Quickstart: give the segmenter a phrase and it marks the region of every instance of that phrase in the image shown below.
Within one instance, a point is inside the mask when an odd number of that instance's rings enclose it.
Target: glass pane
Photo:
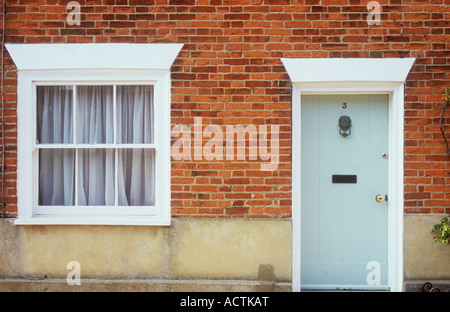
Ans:
[[[73,132],[72,128],[73,114],[72,108],[73,100],[73,90],[72,86],[37,86],[37,92],[36,96],[37,104],[37,143],[73,143]]]
[[[114,149],[78,149],[78,205],[83,206],[102,206],[107,205],[112,207],[115,203],[115,176],[114,172],[115,160]]]
[[[39,151],[39,205],[53,206],[58,205],[70,206],[74,205],[75,164],[75,154],[73,149],[43,149]]]
[[[153,86],[149,85],[119,85],[117,88],[117,130],[118,136],[117,143],[133,143],[137,144],[142,143],[154,143],[154,130],[153,126],[154,122],[154,95]]]
[[[77,86],[77,118],[76,122],[77,134],[76,143],[89,144],[113,143],[113,86]]]
[[[119,206],[153,206],[155,203],[155,153],[153,149],[124,149],[118,151],[118,202]]]

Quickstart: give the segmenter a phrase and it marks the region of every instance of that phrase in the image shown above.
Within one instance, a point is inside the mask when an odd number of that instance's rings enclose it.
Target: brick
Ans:
[[[250,208],[246,207],[234,207],[230,208],[226,208],[225,211],[226,214],[234,215],[235,214],[243,214],[248,213]]]
[[[199,1],[189,0],[146,1],[145,6],[139,0],[105,0],[100,4],[82,7],[82,25],[68,27],[66,21],[67,13],[64,6],[33,0],[24,5],[20,2],[8,5],[6,17],[6,43],[159,42],[181,42],[184,46],[171,71],[172,86],[171,123],[193,125],[193,117],[203,117],[203,121],[224,126],[232,124],[280,125],[280,163],[277,171],[260,171],[260,163],[247,158],[242,161],[190,161],[172,162],[172,214],[178,217],[289,218],[291,211],[291,138],[291,85],[285,69],[279,59],[283,57],[417,57],[416,64],[408,77],[405,99],[405,213],[448,213],[449,188],[448,164],[450,157],[446,152],[437,121],[443,104],[441,89],[449,79],[448,9],[440,2],[417,5],[402,5],[400,1],[382,1],[382,25],[369,26],[366,21],[368,10],[359,0],[307,0],[301,1],[279,0],[252,1],[224,0]],[[6,209],[12,217],[16,211],[15,181],[17,141],[16,125],[17,77],[11,58],[5,57],[5,93],[3,97],[9,110],[5,110],[7,154],[6,161],[8,173]]]

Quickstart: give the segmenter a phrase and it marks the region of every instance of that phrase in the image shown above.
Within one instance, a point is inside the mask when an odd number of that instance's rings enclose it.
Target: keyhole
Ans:
[[[342,106],[343,109],[346,109],[347,107],[347,103],[343,103]]]

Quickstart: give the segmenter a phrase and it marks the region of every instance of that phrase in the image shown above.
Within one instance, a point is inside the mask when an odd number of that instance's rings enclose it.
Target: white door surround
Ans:
[[[388,284],[391,291],[402,291],[403,274],[403,145],[404,107],[404,82],[415,60],[414,58],[403,58],[369,59],[364,58],[352,59],[314,59],[281,59],[292,81],[292,206],[293,240],[292,279],[292,291],[301,291],[301,285],[301,191],[301,96],[307,94],[389,94],[389,141],[388,176],[389,180],[388,191],[389,196],[388,209]]]

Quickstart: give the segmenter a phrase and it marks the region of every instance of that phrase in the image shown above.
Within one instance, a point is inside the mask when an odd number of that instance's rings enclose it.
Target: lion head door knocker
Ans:
[[[341,116],[339,119],[339,133],[341,136],[346,137],[350,135],[351,133],[351,121],[350,117],[346,116]]]

